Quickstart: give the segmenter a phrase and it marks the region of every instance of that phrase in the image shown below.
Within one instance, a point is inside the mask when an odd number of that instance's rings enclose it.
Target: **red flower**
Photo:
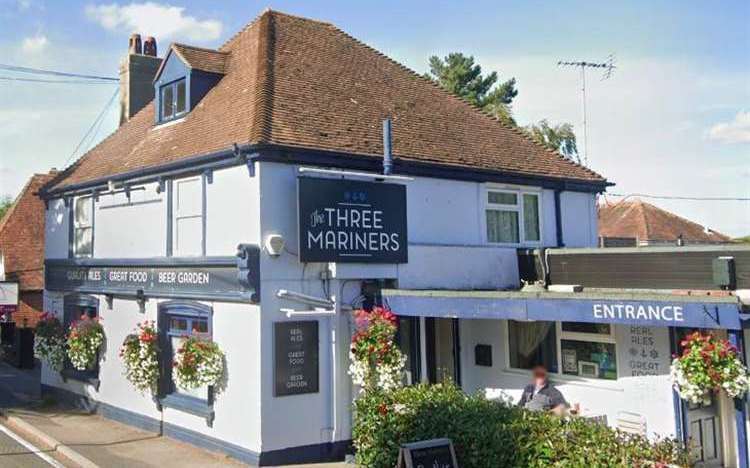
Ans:
[[[388,411],[387,405],[385,403],[381,403],[378,407],[378,412],[382,415],[384,416],[387,415]]]

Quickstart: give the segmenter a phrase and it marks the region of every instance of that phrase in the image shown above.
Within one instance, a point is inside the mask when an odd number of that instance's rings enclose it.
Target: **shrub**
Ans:
[[[410,386],[390,391],[367,392],[355,402],[355,417],[353,436],[358,464],[373,468],[392,468],[396,463],[400,444],[436,438],[447,437],[452,439],[460,466],[467,468],[578,466],[617,467],[626,466],[640,467],[688,464],[687,454],[677,441],[666,439],[651,443],[643,437],[621,433],[602,425],[590,422],[580,418],[564,419],[545,413],[529,411],[486,399],[481,395],[469,396],[452,384]]]

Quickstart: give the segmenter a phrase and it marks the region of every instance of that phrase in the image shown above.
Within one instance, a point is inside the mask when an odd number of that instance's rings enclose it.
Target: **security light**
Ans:
[[[283,236],[276,234],[272,234],[266,237],[265,244],[266,251],[272,256],[280,256],[284,249],[285,243]]]

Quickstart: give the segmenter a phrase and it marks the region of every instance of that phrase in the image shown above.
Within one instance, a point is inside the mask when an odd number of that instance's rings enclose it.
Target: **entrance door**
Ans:
[[[428,379],[430,383],[436,383],[452,381],[458,385],[461,383],[459,355],[460,351],[458,336],[459,319],[431,318],[425,318],[426,336],[427,366]]]
[[[697,405],[689,404],[687,413],[688,425],[688,435],[691,446],[691,453],[697,467],[718,467],[722,466],[722,453],[721,420],[718,405],[717,398],[712,396],[710,404],[706,405]]]

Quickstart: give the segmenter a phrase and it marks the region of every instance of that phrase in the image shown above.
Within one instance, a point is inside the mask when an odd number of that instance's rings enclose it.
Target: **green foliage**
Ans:
[[[740,243],[746,243],[750,244],[750,235],[746,236],[733,239],[733,242]]]
[[[613,429],[578,418],[567,420],[546,413],[532,412],[486,399],[482,396],[468,396],[453,384],[406,386],[392,391],[367,393],[355,401],[355,417],[353,436],[358,464],[372,468],[392,468],[396,463],[400,444],[436,438],[447,437],[453,441],[460,466],[467,468],[524,467],[561,467],[584,466],[611,467],[646,467],[669,463],[684,466],[689,465],[687,454],[677,442],[667,439],[652,443],[641,437],[619,433]]]
[[[5,215],[12,205],[13,203],[13,198],[8,195],[4,195],[6,196],[0,196],[0,222],[4,217]]]
[[[494,71],[483,77],[481,66],[474,63],[474,56],[467,56],[461,53],[451,53],[443,59],[436,56],[429,57],[430,72],[425,76],[434,80],[442,87],[453,94],[461,97],[483,109],[502,121],[515,125],[511,112],[510,106],[517,93],[515,77],[498,84],[498,74]]]
[[[578,163],[580,163],[580,158],[577,149],[576,138],[573,127],[570,123],[565,123],[557,125],[551,125],[545,118],[538,123],[530,125],[525,128],[531,137],[538,143],[549,149],[560,153],[566,158]]]

